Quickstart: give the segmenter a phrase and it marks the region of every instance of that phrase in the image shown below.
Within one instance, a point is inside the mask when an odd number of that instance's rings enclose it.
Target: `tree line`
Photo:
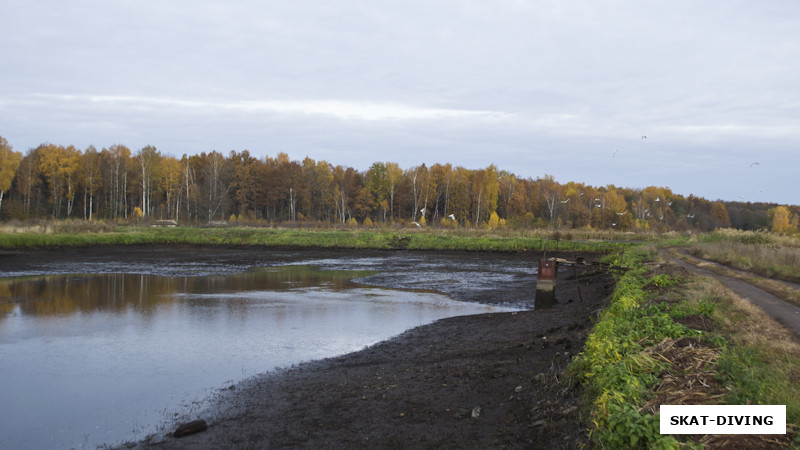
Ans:
[[[82,150],[71,146],[46,144],[18,153],[0,136],[0,218],[24,220],[35,218],[156,221],[171,220],[191,225],[222,221],[259,225],[289,222],[362,225],[396,223],[414,226],[475,226],[527,228],[608,229],[648,231],[705,230],[731,226],[742,229],[776,228],[777,223],[785,232],[797,231],[800,207],[769,204],[711,201],[691,195],[687,197],[673,193],[669,188],[652,186],[640,189],[609,186],[596,187],[576,182],[558,183],[552,176],[525,179],[491,165],[476,170],[445,164],[421,165],[403,169],[395,162],[375,162],[365,171],[312,159],[292,160],[284,153],[257,159],[247,150],[225,154],[215,151],[174,158],[149,145],[134,151],[121,144],[99,150],[92,146]]]

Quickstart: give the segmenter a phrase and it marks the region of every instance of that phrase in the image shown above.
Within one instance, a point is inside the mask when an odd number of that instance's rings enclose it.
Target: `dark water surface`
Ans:
[[[444,317],[531,307],[532,295],[502,295],[519,289],[520,285],[535,287],[532,264],[524,257],[398,252],[269,251],[262,250],[171,248],[167,250],[138,250],[118,254],[86,251],[63,257],[22,260],[0,274],[0,448],[89,448],[143,437],[167,422],[190,419],[214,393],[255,374],[307,360],[318,359],[358,350],[412,328]]]

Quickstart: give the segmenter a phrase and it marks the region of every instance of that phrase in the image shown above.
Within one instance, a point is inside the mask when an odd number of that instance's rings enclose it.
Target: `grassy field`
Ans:
[[[800,346],[792,334],[762,312],[710,278],[698,277],[669,266],[653,265],[655,254],[640,250],[626,253],[617,263],[633,268],[619,279],[610,304],[602,313],[582,352],[575,359],[570,368],[571,375],[588,388],[593,437],[600,448],[676,448],[688,446],[773,448],[800,448],[800,382]],[[714,436],[672,436],[659,434],[659,404],[786,404],[789,433],[785,436],[718,435]]]
[[[771,233],[733,230],[721,230],[716,232],[701,235],[690,241],[690,252],[695,256],[713,261],[768,277],[793,281],[800,281],[800,237],[784,236]]]
[[[367,229],[316,229],[238,228],[196,228],[182,227],[166,228],[126,226],[96,228],[65,224],[35,231],[19,230],[0,232],[0,248],[35,248],[63,246],[164,244],[233,245],[247,245],[277,247],[306,247],[368,249],[451,250],[484,251],[565,251],[598,252],[615,251],[635,245],[637,240],[628,235],[626,240],[608,241],[589,234],[582,235],[580,240],[562,233],[533,233],[495,231],[479,229],[473,230],[464,229],[458,230],[434,229],[416,230],[387,228]]]

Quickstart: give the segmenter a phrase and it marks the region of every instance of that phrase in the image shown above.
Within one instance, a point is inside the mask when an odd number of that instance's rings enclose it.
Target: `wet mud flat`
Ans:
[[[123,447],[152,448],[578,448],[589,443],[584,424],[580,424],[580,387],[565,384],[563,371],[572,356],[581,349],[595,317],[614,288],[611,276],[600,274],[580,279],[580,298],[570,271],[559,273],[555,307],[548,309],[454,317],[413,329],[393,338],[351,354],[301,364],[254,377],[218,392],[210,408],[197,415],[208,423],[208,430],[179,439],[163,433]],[[98,265],[110,270],[133,271],[156,265],[162,273],[241,271],[243,267],[308,261],[323,268],[368,269],[380,272],[358,281],[390,287],[439,290],[459,300],[531,307],[536,281],[530,278],[537,254],[375,252],[353,251],[266,251],[262,249],[136,248],[127,247],[35,252],[24,255],[0,255],[0,271],[31,271],[43,265],[50,271],[82,272]]]
[[[298,264],[315,266],[321,270],[341,270],[370,272],[374,273],[355,280],[358,284],[387,288],[408,289],[444,293],[457,300],[528,308],[532,308],[536,285],[535,272],[538,253],[403,251],[332,249],[275,249],[259,247],[169,245],[162,246],[133,245],[129,246],[93,246],[78,248],[35,250],[0,250],[0,277],[38,275],[106,273],[130,273],[180,277],[212,276],[237,274],[254,268]]]
[[[201,417],[209,423],[207,431],[178,439],[161,435],[134,445],[138,448],[555,448],[575,449],[590,442],[580,418],[580,388],[560,382],[571,356],[581,348],[592,322],[588,319],[601,304],[587,302],[548,310],[466,316],[446,319],[408,331],[396,338],[349,355],[295,366],[286,370],[253,378],[219,395],[218,406]]]

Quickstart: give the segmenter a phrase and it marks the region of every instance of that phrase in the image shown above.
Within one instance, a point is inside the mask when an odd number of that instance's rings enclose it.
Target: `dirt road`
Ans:
[[[741,296],[759,307],[794,332],[800,340],[800,307],[785,301],[764,290],[738,279],[721,275],[709,270],[695,266],[677,257],[670,250],[663,250],[660,255],[667,261],[679,265],[695,273],[714,278]]]

